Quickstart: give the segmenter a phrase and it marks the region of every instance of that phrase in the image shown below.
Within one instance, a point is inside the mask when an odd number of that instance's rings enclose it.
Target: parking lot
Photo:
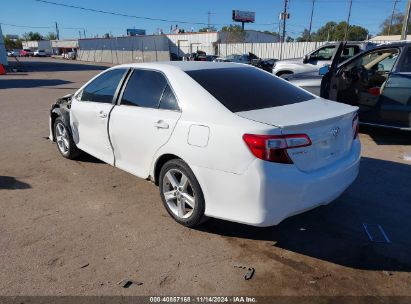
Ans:
[[[288,219],[275,227],[257,228],[213,219],[197,229],[188,229],[174,222],[164,209],[156,186],[88,156],[72,161],[62,158],[53,143],[48,140],[48,112],[55,99],[76,90],[86,81],[108,66],[47,58],[20,59],[26,71],[0,76],[0,295],[183,295],[360,295],[411,295],[411,138],[409,134],[362,127],[360,136],[363,146],[360,174],[355,183],[339,198],[331,204]],[[245,270],[236,265],[256,268],[252,280],[244,280]],[[128,288],[123,288],[117,283],[125,279],[135,282]],[[363,228],[368,225],[372,241]]]

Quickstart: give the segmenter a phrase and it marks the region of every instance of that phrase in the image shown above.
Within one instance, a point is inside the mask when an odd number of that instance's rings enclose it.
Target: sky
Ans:
[[[167,34],[170,30],[170,26],[178,24],[178,28],[183,28],[187,31],[196,30],[207,25],[208,12],[211,12],[211,23],[220,29],[223,25],[234,24],[231,20],[231,13],[232,9],[255,11],[257,21],[253,24],[246,24],[246,29],[278,31],[278,17],[284,6],[284,0],[205,0],[201,1],[183,0],[48,0],[54,2],[137,16],[188,22],[183,23],[164,21],[157,21],[109,15],[43,3],[33,0],[22,0],[14,1],[0,0],[0,21],[4,34],[15,34],[19,35],[31,31],[37,31],[44,35],[55,30],[54,23],[58,23],[61,39],[79,38],[79,28],[82,36],[84,27],[87,37],[101,36],[105,33],[110,33],[115,36],[125,35],[127,28],[145,29],[149,35],[161,29]],[[394,0],[353,0],[350,24],[363,26],[368,29],[373,36],[379,33],[380,26],[384,19],[391,15]],[[347,19],[349,8],[349,0],[315,0],[313,24],[313,32],[328,21],[342,21]],[[289,0],[289,7],[290,18],[287,22],[287,36],[298,37],[309,24],[312,5],[312,0]],[[397,11],[405,12],[406,0],[398,0]]]

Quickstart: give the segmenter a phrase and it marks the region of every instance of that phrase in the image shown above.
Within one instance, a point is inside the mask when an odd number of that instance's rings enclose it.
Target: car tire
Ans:
[[[73,140],[70,130],[60,117],[55,119],[54,126],[54,135],[58,150],[62,156],[68,159],[73,159],[79,156],[81,152],[76,146]]]
[[[159,184],[160,196],[167,211],[174,220],[187,227],[195,227],[205,222],[208,218],[204,215],[205,207],[205,202],[202,190],[194,174],[187,164],[180,159],[173,159],[164,164],[160,171]]]

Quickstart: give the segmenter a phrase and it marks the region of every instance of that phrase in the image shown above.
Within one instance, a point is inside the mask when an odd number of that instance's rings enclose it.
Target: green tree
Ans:
[[[390,29],[391,20],[391,16],[387,17],[381,25],[381,31],[378,35],[400,35],[402,31],[403,22],[404,18],[404,14],[402,13],[397,13],[393,15],[391,28]],[[408,33],[406,34],[411,34],[411,28],[409,25],[408,29]]]
[[[57,39],[57,35],[53,32],[49,32],[44,38],[44,39],[49,40],[55,40]]]
[[[29,33],[25,33],[22,35],[23,39],[23,40],[30,41],[38,41],[43,39],[42,35],[40,33],[36,32],[30,32]]]
[[[304,29],[304,32],[303,30],[302,35],[297,38],[296,39],[297,42],[305,42],[311,40],[311,41],[315,40],[315,34],[313,33],[311,34],[311,38],[310,40],[309,36],[310,38],[309,31],[308,29]]]
[[[217,28],[213,26],[210,26],[210,28],[206,27],[199,29],[199,32],[216,32],[217,30]]]
[[[222,42],[225,43],[240,43],[245,41],[246,32],[242,29],[242,27],[238,25],[230,25],[228,26],[223,26],[221,30]]]
[[[7,50],[20,49],[22,48],[22,41],[19,39],[11,39],[5,36],[3,36],[5,46]]]
[[[339,23],[333,22],[328,22],[323,26],[318,29],[314,34],[315,40],[318,41],[343,41],[345,37],[345,33],[347,26],[347,22],[343,21]],[[361,41],[367,39],[369,32],[367,29],[360,26],[354,25],[350,25],[348,28],[347,39],[345,40],[352,41]]]

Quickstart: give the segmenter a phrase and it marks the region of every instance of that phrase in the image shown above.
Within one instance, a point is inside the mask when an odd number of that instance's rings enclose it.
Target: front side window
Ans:
[[[158,108],[159,106],[160,99],[167,85],[167,81],[164,76],[160,73],[155,71],[145,70],[134,70],[128,82],[125,90],[122,97],[121,104],[124,105],[144,107],[151,108]]]
[[[204,88],[228,109],[233,112],[247,111],[266,108],[288,105],[305,101],[315,98],[314,96],[301,89],[266,72],[252,67],[236,67],[234,68],[221,68],[198,70],[186,71],[186,73]]]
[[[385,49],[383,50],[378,50],[370,52],[364,55],[357,58],[348,64],[343,70],[346,72],[351,71],[349,72],[356,71],[361,69],[369,73],[386,73],[391,71],[395,63],[398,58],[399,52],[397,49]]]
[[[310,57],[313,60],[323,61],[327,60],[331,60],[335,49],[335,46],[328,46],[320,49],[311,54]]]
[[[86,86],[82,92],[81,97],[81,101],[86,101],[104,103],[112,103],[115,94],[118,86],[126,71],[126,69],[115,69],[106,72],[95,79],[91,83]]]

